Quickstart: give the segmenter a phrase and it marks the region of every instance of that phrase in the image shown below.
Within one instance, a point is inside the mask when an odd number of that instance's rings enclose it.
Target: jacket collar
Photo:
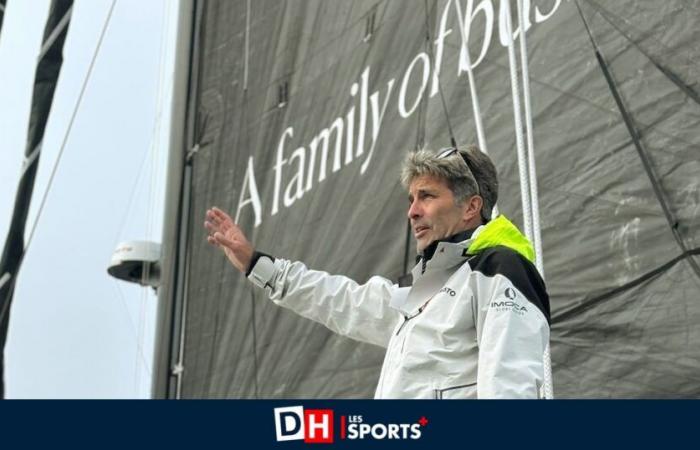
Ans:
[[[414,280],[425,272],[427,268],[448,267],[459,262],[469,256],[474,255],[488,248],[496,246],[505,246],[519,253],[524,257],[534,263],[535,256],[533,247],[529,240],[502,214],[487,223],[472,230],[466,230],[444,239],[434,241],[419,254],[416,261],[417,265],[412,271]]]
[[[466,249],[470,246],[474,239],[479,233],[483,226],[481,226],[476,229],[463,231],[447,238],[432,242],[429,246],[424,249],[423,253],[418,255],[416,265],[412,271],[413,280],[417,279],[423,275],[427,269],[435,269],[452,267],[452,266],[463,263],[467,256]]]
[[[421,254],[417,255],[416,263],[422,260],[426,263],[433,257],[437,249],[439,244],[443,242],[455,243],[459,243],[468,240],[472,235],[475,229],[470,229],[458,233],[446,238],[434,241],[425,248]]]
[[[431,244],[419,257],[418,264],[411,270],[412,280],[412,286],[396,290],[390,302],[390,306],[396,309],[406,316],[413,314],[428,299],[435,295],[459,266],[472,256],[494,246],[504,246],[512,249],[534,262],[534,251],[530,243],[509,220],[502,215],[474,230],[469,230]]]

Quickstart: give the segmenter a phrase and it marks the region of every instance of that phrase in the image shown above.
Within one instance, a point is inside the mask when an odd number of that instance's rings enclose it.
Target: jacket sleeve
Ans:
[[[400,318],[400,314],[389,306],[389,301],[396,286],[386,279],[376,276],[361,285],[346,276],[331,275],[326,272],[308,269],[303,263],[265,257],[259,257],[247,276],[256,286],[264,287],[271,300],[277,304],[293,311],[302,316],[322,324],[334,332],[359,341],[387,347],[393,329]]]
[[[487,259],[475,273],[476,307],[477,342],[479,349],[477,384],[477,398],[532,398],[540,398],[544,381],[544,352],[549,339],[549,302],[544,285],[535,267],[519,255],[506,253],[488,255]]]

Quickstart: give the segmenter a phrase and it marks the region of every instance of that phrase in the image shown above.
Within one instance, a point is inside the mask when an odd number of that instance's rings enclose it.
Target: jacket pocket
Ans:
[[[441,389],[434,389],[434,399],[476,399],[476,388],[477,384],[475,381],[474,383],[452,386]]]

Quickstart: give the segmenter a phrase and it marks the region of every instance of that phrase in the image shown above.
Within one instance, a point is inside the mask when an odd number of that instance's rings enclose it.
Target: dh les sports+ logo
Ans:
[[[277,441],[283,441],[302,440],[306,443],[333,443],[335,438],[343,440],[412,440],[420,439],[422,435],[422,429],[429,423],[425,416],[412,423],[386,423],[382,422],[370,423],[365,420],[362,415],[335,415],[332,409],[306,409],[302,406],[286,407],[274,408],[274,416]]]

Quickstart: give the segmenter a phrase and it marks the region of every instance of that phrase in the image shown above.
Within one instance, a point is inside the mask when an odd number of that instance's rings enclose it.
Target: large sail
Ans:
[[[50,7],[38,60],[33,91],[25,156],[11,220],[0,263],[0,398],[4,398],[4,349],[6,343],[14,288],[25,252],[25,228],[41,151],[44,134],[63,60],[63,46],[68,30],[72,9],[73,0],[53,0]],[[0,8],[0,21],[2,17],[2,8]]]
[[[507,45],[509,39],[502,0],[461,1],[459,18],[454,0],[402,2],[380,1],[197,1],[187,119],[172,126],[187,130],[186,146],[177,155],[186,165],[183,188],[173,197],[181,208],[165,220],[181,223],[176,256],[165,263],[178,265],[179,277],[165,277],[170,287],[161,298],[159,364],[168,369],[156,372],[154,395],[193,398],[353,398],[373,396],[384,349],[346,339],[271,303],[206,243],[202,222],[206,208],[216,205],[233,214],[260,250],[363,281],[376,274],[395,280],[410,269],[415,252],[406,222],[406,195],[398,180],[398,169],[406,153],[420,147],[438,148],[450,145],[449,123],[460,146],[478,142],[460,28],[468,33],[471,63],[489,152],[500,176],[499,211],[523,223]],[[531,96],[545,275],[552,305],[552,357],[555,396],[596,398],[697,397],[700,393],[700,301],[699,241],[700,185],[698,77],[700,49],[697,45],[700,9],[690,1],[647,2],[549,1],[525,1]]]

